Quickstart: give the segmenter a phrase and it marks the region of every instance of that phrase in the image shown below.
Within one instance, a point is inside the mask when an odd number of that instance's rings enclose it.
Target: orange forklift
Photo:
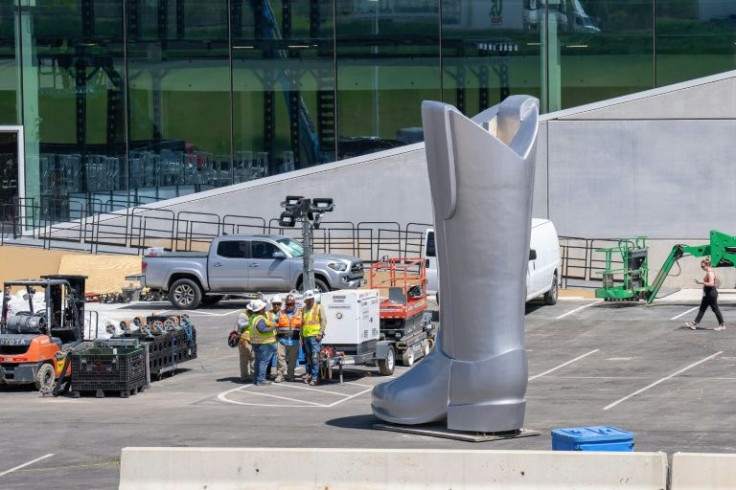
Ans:
[[[393,258],[385,257],[371,265],[369,277],[369,288],[380,290],[382,299],[379,307],[381,340],[395,341],[395,349],[404,366],[412,366],[415,360],[427,355],[434,345],[436,330],[431,321],[431,314],[426,311],[428,307],[426,289],[427,284],[424,258]]]
[[[5,281],[0,323],[0,386],[7,384],[34,384],[37,390],[50,390],[65,369],[65,354],[83,341],[85,276],[69,275],[48,275],[39,279]],[[14,290],[24,290],[23,300],[28,303],[21,308],[11,312],[11,296]],[[37,309],[33,298],[42,293],[45,307]]]

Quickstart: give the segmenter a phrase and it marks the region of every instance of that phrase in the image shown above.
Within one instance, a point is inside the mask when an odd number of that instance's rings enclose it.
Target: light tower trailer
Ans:
[[[333,368],[338,367],[340,382],[343,383],[343,366],[352,365],[378,366],[381,375],[389,376],[394,372],[396,361],[396,349],[394,340],[381,340],[379,305],[380,306],[379,290],[366,289],[368,290],[342,290],[321,294],[321,301],[327,320],[327,327],[320,354],[320,369],[322,378],[331,377]]]

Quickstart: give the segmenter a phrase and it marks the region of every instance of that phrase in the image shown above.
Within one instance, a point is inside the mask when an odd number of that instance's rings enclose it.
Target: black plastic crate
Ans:
[[[71,380],[70,390],[77,396],[82,392],[89,392],[93,391],[99,396],[105,392],[119,392],[121,396],[126,397],[142,389],[146,384],[145,352],[143,348],[127,346],[112,348],[101,348],[97,346],[87,350],[72,353]]]

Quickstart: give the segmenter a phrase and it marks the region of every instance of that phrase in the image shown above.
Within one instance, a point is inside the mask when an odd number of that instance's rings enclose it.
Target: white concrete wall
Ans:
[[[344,449],[294,449],[284,448],[262,449],[228,448],[124,448],[122,452],[120,490],[247,489],[279,488],[298,489],[328,488],[332,490],[405,489],[592,489],[599,490],[614,489],[663,490],[667,482],[667,458],[665,453],[611,453],[543,451],[423,450]]]
[[[672,459],[671,490],[733,490],[736,486],[736,454],[680,453],[675,453]]]

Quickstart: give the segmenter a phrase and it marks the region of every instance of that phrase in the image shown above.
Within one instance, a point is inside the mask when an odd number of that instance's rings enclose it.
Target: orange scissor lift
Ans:
[[[395,348],[404,366],[410,366],[418,359],[427,355],[434,344],[436,331],[431,322],[431,315],[427,310],[426,277],[425,260],[421,258],[393,258],[385,257],[370,266],[369,288],[378,289],[381,300],[379,308],[381,340],[395,341]]]

